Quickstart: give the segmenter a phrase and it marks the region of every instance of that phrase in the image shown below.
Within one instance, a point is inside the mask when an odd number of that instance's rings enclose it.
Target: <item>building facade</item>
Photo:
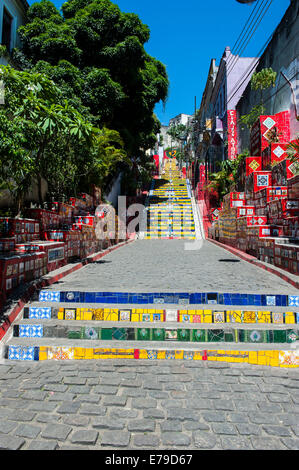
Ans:
[[[291,3],[280,23],[274,32],[272,38],[261,57],[256,70],[258,72],[266,68],[272,68],[277,74],[275,87],[268,89],[263,92],[263,104],[265,108],[265,115],[275,115],[281,112],[288,111],[290,120],[290,140],[294,140],[299,132],[299,27],[299,0],[291,0]],[[237,113],[237,119],[249,113],[254,106],[258,105],[261,101],[260,92],[252,90],[249,84],[245,90],[236,107]],[[238,152],[250,148],[250,132],[248,128],[242,129],[240,125],[238,128]]]
[[[6,46],[7,54],[0,56],[0,64],[7,65],[10,61],[10,54],[13,49],[20,46],[20,39],[17,31],[19,27],[25,23],[26,19],[26,12],[29,6],[26,0],[0,0],[0,31],[1,45]]]

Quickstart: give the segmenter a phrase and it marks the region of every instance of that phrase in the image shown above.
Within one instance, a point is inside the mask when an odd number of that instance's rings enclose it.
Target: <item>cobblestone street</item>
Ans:
[[[195,363],[186,361],[140,362],[136,363],[122,360],[100,361],[95,362],[63,363],[41,363],[0,365],[0,395],[1,417],[0,449],[45,450],[131,450],[150,449],[154,452],[162,449],[199,450],[299,450],[299,404],[299,376],[297,370],[279,370],[267,367],[249,365],[245,368],[239,364]]]

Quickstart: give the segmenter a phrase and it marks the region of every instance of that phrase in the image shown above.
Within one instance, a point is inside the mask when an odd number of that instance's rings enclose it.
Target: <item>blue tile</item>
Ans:
[[[92,292],[85,292],[85,302],[88,303],[95,303],[95,301],[96,293]]]
[[[37,346],[35,347],[34,348],[34,356],[33,354],[34,361],[38,361],[39,359],[39,347]]]

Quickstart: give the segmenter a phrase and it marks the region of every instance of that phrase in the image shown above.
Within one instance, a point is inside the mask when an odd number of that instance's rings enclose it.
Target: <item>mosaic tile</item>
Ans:
[[[213,319],[214,323],[224,323],[225,321],[225,316],[226,318],[225,312],[214,312],[213,315]]]
[[[145,322],[150,322],[151,318],[150,314],[142,314],[142,321]]]
[[[292,306],[299,307],[299,296],[288,296],[288,306]]]
[[[183,359],[186,360],[193,360],[194,358],[194,352],[190,351],[184,351],[183,355]]]
[[[36,307],[29,307],[28,316],[29,319],[51,319],[51,307],[40,308]],[[25,315],[24,318],[26,318]]]
[[[42,301],[49,302],[60,302],[60,292],[56,292],[44,290],[41,290],[39,294],[39,301],[44,302]]]
[[[299,352],[297,351],[280,351],[279,354],[279,365],[282,366],[299,366]]]
[[[164,341],[165,339],[165,329],[153,329],[152,335],[152,339],[155,341]]]
[[[128,336],[127,329],[125,328],[119,328],[113,327],[112,332],[112,339],[119,340],[127,340]]]
[[[177,310],[166,310],[166,314],[165,312],[166,318],[166,322],[176,322],[178,317]]]
[[[148,359],[154,360],[155,359],[157,359],[157,350],[149,350],[147,351]]]
[[[48,359],[53,360],[69,360],[73,359],[74,355],[74,348],[60,347],[48,347],[47,354],[48,355]]]
[[[266,296],[266,305],[269,306],[275,306],[276,304],[276,296]]]
[[[175,359],[175,351],[169,350],[167,350],[166,353],[165,358],[168,359]]]
[[[284,314],[281,312],[273,312],[272,315],[272,320],[273,324],[283,324],[284,322]]]
[[[30,337],[34,338],[35,337],[43,337],[43,325],[19,325],[19,337]]]
[[[14,346],[10,345],[8,349],[8,359],[13,360],[20,360],[21,354],[21,346]]]
[[[146,328],[138,328],[137,331],[137,339],[140,340],[146,340],[146,341],[150,340],[150,329]]]
[[[76,318],[76,311],[78,311],[74,308],[65,308],[64,311],[64,319],[67,320],[75,320]]]
[[[90,327],[82,327],[81,330],[81,339],[86,339],[95,340],[99,338],[99,330],[98,328]]]
[[[165,340],[178,340],[178,330],[174,329],[165,329]]]
[[[21,350],[20,356],[20,360],[27,361],[34,361],[36,358],[35,351],[35,347],[22,347]]]
[[[163,317],[163,314],[153,314],[153,321],[155,322],[162,321]]]
[[[206,342],[207,340],[207,330],[201,329],[194,329],[192,332],[192,340],[196,342]]]
[[[119,320],[122,321],[130,321],[131,319],[131,310],[120,310],[119,313]]]
[[[182,317],[182,322],[186,323],[190,323],[191,316],[188,314],[183,314]]]
[[[178,340],[181,341],[190,341],[190,330],[184,329],[178,329]]]

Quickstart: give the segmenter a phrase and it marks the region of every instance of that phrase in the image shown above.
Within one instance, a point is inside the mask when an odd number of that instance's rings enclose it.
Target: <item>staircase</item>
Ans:
[[[176,160],[166,160],[163,173],[161,178],[153,181],[153,186],[150,192],[147,207],[147,229],[143,236],[146,239],[196,239],[196,234],[195,225],[190,191],[187,186],[186,180],[182,178],[176,164]]]
[[[59,292],[49,290],[40,291],[39,296],[26,306],[13,326],[11,336],[3,347],[2,356],[9,361],[75,360],[120,359],[200,360],[234,362],[283,367],[299,367],[299,351],[295,350],[299,335],[298,329],[299,315],[296,311],[299,305],[299,296],[202,293],[173,293]]]

